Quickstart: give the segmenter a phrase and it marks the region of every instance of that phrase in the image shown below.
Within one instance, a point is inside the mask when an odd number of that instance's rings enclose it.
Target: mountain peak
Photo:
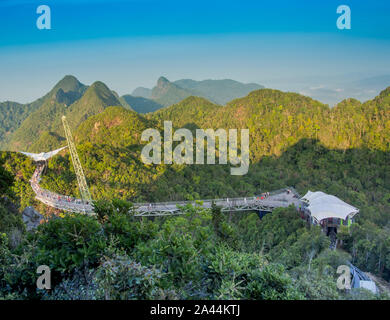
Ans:
[[[57,83],[53,89],[55,92],[61,89],[65,92],[74,91],[78,91],[84,87],[86,87],[81,83],[79,82],[77,78],[71,75],[67,75]]]
[[[61,80],[66,81],[73,81],[78,82],[78,80],[75,76],[71,75],[65,75],[63,79]]]
[[[107,86],[106,84],[101,81],[95,81],[90,87],[90,88],[95,89],[107,91],[111,91],[110,90]]]
[[[107,85],[100,81],[96,81],[87,89],[81,100],[86,103],[96,103],[100,104],[102,103],[107,106],[112,106],[121,105],[119,101],[115,95],[113,93],[107,86]]]
[[[170,81],[166,78],[162,76],[158,79],[157,84],[158,85],[156,86],[161,87],[165,85],[170,83]]]

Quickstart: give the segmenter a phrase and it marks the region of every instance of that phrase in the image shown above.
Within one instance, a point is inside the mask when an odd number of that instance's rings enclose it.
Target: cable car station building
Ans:
[[[314,225],[321,225],[322,229],[327,235],[336,234],[340,225],[349,226],[353,223],[354,217],[359,211],[358,209],[348,204],[335,196],[327,194],[321,191],[315,192],[308,191],[301,199],[303,206],[301,209],[301,213],[307,221]]]

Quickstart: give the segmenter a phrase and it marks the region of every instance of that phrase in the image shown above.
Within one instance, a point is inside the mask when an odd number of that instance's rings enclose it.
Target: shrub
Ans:
[[[172,234],[168,237],[162,235],[162,236],[144,243],[137,245],[135,253],[136,258],[142,263],[146,265],[154,265],[159,268],[168,273],[169,280],[177,286],[180,287],[191,281],[199,281],[202,276],[202,272],[201,257],[198,251],[195,247],[191,235]]]
[[[151,221],[147,220],[135,221],[135,218],[131,217],[127,214],[119,212],[114,213],[108,217],[103,226],[105,234],[115,236],[118,240],[118,246],[125,251],[130,252],[137,244],[141,242],[145,242],[150,239],[154,237],[157,232],[157,225]]]
[[[56,286],[55,286],[51,292],[45,292],[42,298],[44,300],[95,300],[99,299],[98,291],[98,286],[93,278],[96,271],[85,269],[76,269],[71,277],[64,279]]]
[[[226,277],[230,278],[234,276],[240,277],[245,276],[251,272],[252,270],[260,268],[266,263],[264,259],[261,255],[253,253],[254,254],[248,253],[238,252],[231,249],[223,245],[216,248],[209,266],[209,271],[212,276],[216,277],[221,280]]]
[[[23,221],[20,214],[15,206],[11,201],[6,198],[2,198],[0,201],[0,232],[7,233],[8,235],[11,233],[19,233],[24,230],[24,226]]]
[[[218,299],[229,300],[238,300],[243,298],[244,296],[243,292],[245,288],[241,285],[244,281],[242,280],[238,280],[234,275],[232,279],[223,279],[220,287],[217,291],[216,295]]]
[[[220,245],[215,250],[208,266],[208,277],[210,280],[210,289],[218,299],[236,299],[243,297],[243,286],[245,286],[250,277],[251,271],[261,268],[266,262],[261,255],[254,253],[250,253],[238,252],[224,245]]]
[[[145,265],[154,265],[168,273],[168,278],[175,284],[176,288],[181,288],[186,287],[185,291],[195,293],[203,286],[202,279],[204,277],[207,261],[211,257],[214,244],[215,236],[211,224],[211,214],[206,210],[190,206],[183,208],[187,213],[183,216],[171,218],[166,218],[166,220],[155,237],[147,242],[140,242],[136,247],[134,253],[136,259]]]
[[[252,272],[245,288],[245,297],[249,299],[262,300],[293,300],[302,299],[305,297],[295,288],[294,288],[292,279],[285,271],[283,266],[279,264],[270,264],[261,269]]]
[[[35,243],[25,243],[24,247],[20,249],[17,254],[11,251],[8,245],[9,240],[5,234],[0,234],[0,295],[2,294],[9,298],[14,297],[21,299],[29,297],[36,297],[35,290],[36,292],[36,282],[37,276],[35,272],[37,267],[35,260],[36,252],[36,248]]]
[[[36,236],[38,251],[36,258],[37,263],[47,265],[53,270],[63,272],[70,272],[77,268],[96,265],[106,244],[106,240],[101,227],[97,220],[93,217],[79,214],[74,215],[69,215],[62,219],[52,219],[47,223],[40,225]]]
[[[311,300],[337,300],[342,298],[341,292],[337,288],[337,278],[332,275],[333,274],[322,273],[318,270],[307,271],[307,269],[305,268],[294,283],[295,287],[304,294],[305,298]]]
[[[106,259],[97,270],[94,280],[98,286],[97,294],[101,298],[108,300],[124,300],[147,299],[173,299],[178,298],[176,294],[173,290],[166,290],[161,287],[161,279],[164,275],[162,272],[154,268],[149,268],[145,267],[126,256],[116,256]]]

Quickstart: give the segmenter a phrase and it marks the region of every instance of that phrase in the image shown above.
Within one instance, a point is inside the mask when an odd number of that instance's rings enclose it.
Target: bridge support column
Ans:
[[[272,212],[267,211],[263,211],[259,210],[258,212],[257,210],[258,217],[259,215],[260,220],[262,220],[264,216]]]

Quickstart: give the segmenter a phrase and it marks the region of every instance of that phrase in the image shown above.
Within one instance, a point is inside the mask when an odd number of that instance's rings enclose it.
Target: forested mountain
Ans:
[[[87,87],[79,82],[75,77],[67,75],[60,81],[44,96],[29,104],[21,104],[14,102],[8,102],[0,103],[1,114],[0,115],[0,145],[1,149],[8,149],[10,145],[10,141],[12,138],[12,133],[18,129],[26,118],[39,109],[45,104],[53,104],[54,101],[60,104],[68,105],[80,98],[85,91]],[[18,145],[17,141],[15,147]]]
[[[363,104],[355,100],[345,100],[332,109],[310,98],[293,93],[285,93],[277,90],[263,89],[250,93],[247,97],[234,100],[224,107],[212,103],[203,98],[189,97],[175,105],[161,109],[144,117],[135,112],[119,107],[105,109],[110,105],[119,102],[101,82],[91,86],[81,99],[69,108],[66,113],[70,123],[77,129],[74,133],[77,142],[89,156],[86,171],[98,191],[96,197],[114,197],[119,189],[123,198],[136,201],[155,201],[188,199],[221,196],[243,196],[266,189],[257,175],[257,165],[267,157],[281,157],[288,151],[308,145],[311,153],[317,144],[299,144],[303,140],[313,141],[337,154],[339,150],[344,153],[348,150],[362,150],[359,152],[383,152],[384,157],[388,155],[390,136],[389,89],[385,90],[376,98]],[[163,120],[171,120],[175,128],[187,127],[191,129],[202,128],[250,128],[250,155],[252,164],[246,177],[234,178],[225,172],[228,166],[189,166],[182,170],[182,166],[144,166],[140,161],[140,135],[145,128],[152,127],[161,129]],[[63,144],[63,136],[51,129],[37,140],[40,147],[36,147],[36,151],[57,147]],[[59,181],[62,177],[57,171],[50,179],[50,172],[46,178],[50,188],[56,188],[57,183],[50,185],[49,180]],[[56,190],[65,193],[77,193],[76,181],[73,176],[73,187]],[[174,185],[172,190],[166,187],[171,179],[182,182]],[[273,183],[268,188],[275,188],[284,184]],[[60,133],[62,129],[58,117],[57,122]],[[53,159],[53,168],[57,165],[57,160]],[[178,172],[185,175],[180,178],[176,176]],[[119,157],[115,156],[117,152],[124,153]],[[86,108],[90,102],[93,109]],[[147,191],[150,185],[154,192]],[[65,177],[72,177],[69,171]],[[207,176],[213,177],[210,183]],[[150,179],[156,179],[152,185]],[[198,182],[193,185],[192,179]],[[389,173],[385,169],[382,174]],[[134,179],[139,182],[130,183]],[[301,191],[306,192],[302,186]],[[107,181],[101,177],[107,177]],[[273,180],[267,177],[267,181]]]
[[[146,116],[150,119],[160,120],[161,124],[164,120],[168,120],[172,121],[174,125],[178,127],[191,126],[191,124],[199,125],[201,121],[206,125],[206,123],[211,125],[212,123],[219,124],[220,118],[217,123],[213,122],[216,120],[216,115],[223,111],[227,110],[226,107],[220,106],[213,103],[204,98],[191,96],[178,103],[168,107],[163,108],[157,111]],[[211,119],[206,119],[207,116],[211,116]],[[215,126],[210,126],[206,128],[212,128]]]
[[[176,127],[182,127],[190,123],[200,128],[246,128],[250,129],[251,153],[252,159],[256,160],[265,155],[280,155],[283,150],[304,138],[317,139],[327,147],[331,148],[340,149],[367,147],[379,150],[388,150],[390,138],[389,133],[389,89],[384,90],[378,97],[363,104],[353,99],[343,101],[333,108],[307,97],[294,93],[285,93],[277,90],[263,89],[252,92],[246,97],[234,100],[223,107],[204,108],[205,102],[199,99],[189,98],[176,105],[162,109],[148,116],[152,119],[160,120],[171,119]]]
[[[356,150],[356,155],[362,152],[382,152],[380,159],[388,155],[390,136],[389,89],[385,90],[376,98],[363,104],[355,100],[345,100],[333,109],[316,101],[298,94],[281,92],[276,90],[264,89],[253,92],[244,98],[234,100],[225,107],[214,104],[203,98],[190,97],[175,105],[161,109],[145,117],[122,107],[106,108],[107,104],[116,103],[107,90],[101,90],[107,94],[106,98],[101,97],[97,100],[90,100],[97,97],[96,90],[105,88],[102,84],[92,86],[84,96],[67,115],[72,124],[81,123],[74,132],[76,141],[88,156],[86,171],[97,191],[96,197],[114,197],[119,189],[123,198],[136,201],[181,200],[201,197],[230,196],[243,196],[269,189],[261,184],[263,179],[257,176],[257,165],[267,157],[279,159],[289,150],[295,150],[309,146],[308,153],[313,152],[320,146],[335,155],[336,159],[348,150]],[[144,166],[140,161],[140,137],[143,130],[152,126],[161,130],[164,120],[171,120],[175,128],[187,127],[193,130],[197,128],[250,128],[250,155],[252,164],[247,175],[239,178],[232,177],[225,172],[228,166],[157,166]],[[59,181],[62,177],[57,170],[51,178],[50,171],[46,179],[49,188],[56,189],[57,183],[51,184],[48,181]],[[87,97],[95,107],[86,121],[81,121],[89,108],[81,108]],[[39,141],[62,140],[61,136],[50,133],[41,137]],[[72,180],[73,187],[56,190],[63,193],[77,193],[76,181]],[[169,187],[162,187],[172,179],[182,182]],[[268,188],[278,188],[282,180],[276,179]],[[299,162],[300,156],[298,152],[294,161]],[[57,160],[53,159],[53,168],[58,165]],[[314,141],[303,145],[301,141]],[[295,178],[289,184],[296,185]],[[68,171],[67,179],[73,175]],[[185,176],[176,177],[179,172]],[[389,174],[385,170],[380,174]],[[306,192],[303,186],[300,191]],[[267,181],[273,180],[266,176]]]
[[[133,201],[156,201],[222,197],[245,196],[293,184],[302,193],[316,186],[322,190],[339,195],[359,206],[364,197],[363,205],[373,204],[371,199],[382,199],[384,208],[387,200],[389,171],[385,168],[389,155],[389,92],[385,91],[375,99],[364,104],[354,100],[343,101],[334,109],[301,95],[264,89],[251,93],[248,97],[236,100],[224,107],[213,104],[202,98],[190,97],[178,104],[160,110],[145,117],[120,107],[110,108],[82,123],[74,133],[85,164],[85,170],[95,198],[108,198],[119,197]],[[173,165],[145,166],[140,160],[140,135],[145,128],[150,127],[161,129],[163,120],[172,120],[175,128],[250,128],[250,146],[251,166],[247,175],[242,177],[233,177],[228,174],[228,166],[183,166]],[[66,194],[77,194],[77,185],[68,156],[53,159],[49,164],[50,170],[43,180],[48,188]],[[380,214],[389,214],[388,208]],[[63,168],[63,174],[56,168]],[[294,171],[294,166],[302,168]]]
[[[98,81],[89,87],[81,83],[73,76],[67,75],[52,88],[46,95],[30,104],[21,104],[9,101],[0,103],[0,150],[24,150],[40,152],[45,148],[53,148],[62,145],[63,135],[61,121],[62,114],[68,116],[73,129],[91,115],[97,114],[109,106],[117,106],[121,105],[128,109],[141,113],[149,113],[179,102],[188,97],[193,96],[203,97],[211,101],[225,102],[244,95],[250,91],[262,87],[255,84],[244,84],[231,80],[208,80],[202,81],[180,80],[173,83],[163,77],[158,80],[157,84],[153,89],[137,88],[132,95],[126,95],[119,97],[117,93],[108,89],[106,85]]]
[[[50,99],[48,99],[35,111],[26,118],[12,136],[8,145],[11,150],[26,150],[34,152],[48,151],[42,148],[55,148],[60,146],[64,136],[61,117],[65,115],[73,129],[90,116],[102,112],[106,107],[110,106],[121,105],[119,101],[103,82],[96,82],[87,88],[79,83],[74,77],[66,77],[56,85],[51,92]]]
[[[134,145],[139,145],[141,135],[143,131],[151,127],[155,126],[155,122],[146,119],[134,111],[123,109],[125,108],[119,106],[117,107],[110,107],[100,114],[90,117],[80,125],[75,133],[75,139],[76,143],[81,144],[88,142],[94,144],[105,144],[116,147],[130,147]]]

